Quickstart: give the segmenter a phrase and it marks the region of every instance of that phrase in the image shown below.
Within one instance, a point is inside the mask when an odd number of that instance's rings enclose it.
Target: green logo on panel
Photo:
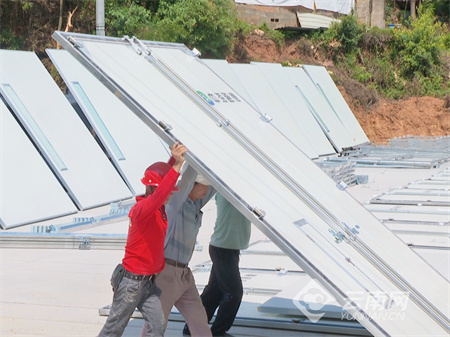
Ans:
[[[196,92],[207,102],[211,105],[215,105],[215,104],[208,96],[201,92],[202,91],[197,90]]]

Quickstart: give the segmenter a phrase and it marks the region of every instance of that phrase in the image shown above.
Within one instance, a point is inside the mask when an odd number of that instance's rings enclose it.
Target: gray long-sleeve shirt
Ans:
[[[198,173],[190,165],[184,172],[178,185],[179,191],[175,192],[166,206],[166,211],[168,219],[168,227],[166,237],[164,254],[166,259],[167,258],[186,264],[190,261],[195,247],[196,240],[201,224],[203,214],[201,209],[212,197],[215,193],[215,189],[209,185],[209,190],[205,197],[192,201],[188,196],[191,191]]]

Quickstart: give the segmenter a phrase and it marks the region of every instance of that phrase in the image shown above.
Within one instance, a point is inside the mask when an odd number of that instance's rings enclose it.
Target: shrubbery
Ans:
[[[105,27],[107,27],[107,35],[112,36],[121,37],[125,35],[133,36],[134,35],[139,35],[139,33],[146,29],[151,21],[152,15],[151,11],[147,9],[143,6],[132,1],[124,1],[110,0],[105,3]]]
[[[119,2],[110,1],[106,9],[107,25],[107,33],[111,36],[133,35],[141,39],[148,40],[183,43],[190,48],[197,47],[205,57],[211,57],[224,58],[232,49],[236,33],[240,28],[235,9],[234,2],[230,0],[217,0],[213,1],[205,0],[160,1],[157,10],[152,14],[149,10],[131,0],[123,0]]]
[[[420,96],[425,95],[432,95],[440,97],[450,94],[449,81],[446,66],[442,61],[444,53],[449,53],[449,34],[445,25],[435,19],[433,7],[429,1],[423,1],[419,7],[418,18],[414,20],[410,18],[406,21],[407,26],[394,29],[382,29],[374,28],[369,30],[365,26],[358,24],[354,16],[346,16],[338,23],[333,24],[331,28],[315,36],[316,41],[322,46],[323,52],[348,73],[353,78],[366,85],[375,89],[386,97],[397,98],[412,95]]]

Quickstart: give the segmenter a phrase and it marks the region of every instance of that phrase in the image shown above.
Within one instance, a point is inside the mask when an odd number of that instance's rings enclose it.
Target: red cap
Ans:
[[[158,186],[161,181],[162,181],[164,177],[169,171],[172,167],[170,164],[162,162],[156,162],[147,168],[141,181],[144,185],[154,186]],[[178,190],[178,187],[174,186],[173,190],[176,191]]]

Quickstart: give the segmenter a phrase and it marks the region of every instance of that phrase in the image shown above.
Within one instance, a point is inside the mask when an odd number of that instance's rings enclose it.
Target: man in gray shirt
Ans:
[[[212,197],[215,193],[214,188],[189,165],[184,172],[178,185],[179,191],[175,192],[166,207],[166,211],[168,219],[168,227],[166,237],[164,254],[165,258],[165,269],[156,277],[156,284],[162,290],[160,299],[167,325],[169,313],[174,305],[184,317],[191,330],[192,336],[211,336],[211,330],[209,329],[207,316],[198,292],[192,272],[188,266],[194,250],[197,236],[200,228],[203,214],[201,209]],[[145,323],[142,332],[146,329]]]

